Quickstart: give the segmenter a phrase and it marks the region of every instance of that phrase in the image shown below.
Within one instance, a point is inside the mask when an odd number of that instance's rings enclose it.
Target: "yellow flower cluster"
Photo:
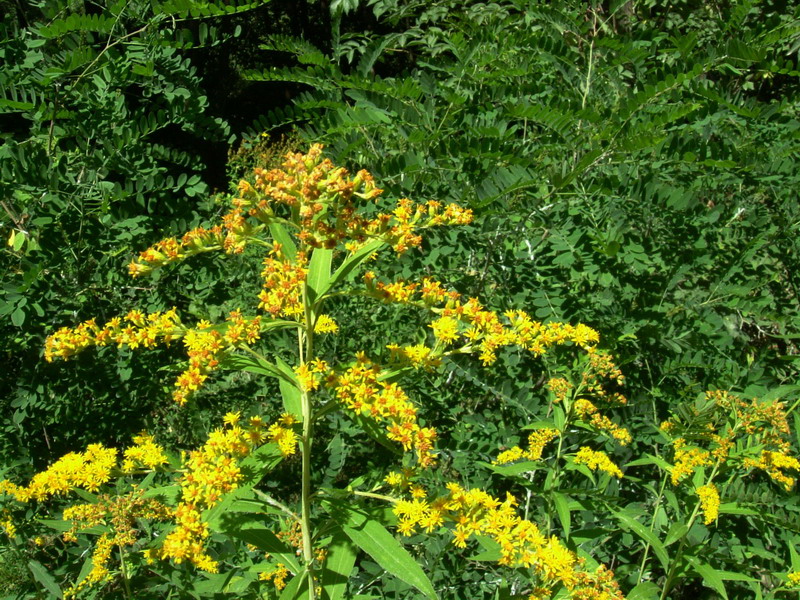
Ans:
[[[55,495],[62,495],[74,488],[80,488],[95,492],[111,478],[111,472],[117,465],[117,451],[98,444],[91,444],[84,453],[70,453],[63,456],[44,471],[35,475],[27,487],[16,485],[6,480],[0,481],[0,493],[12,494],[18,502],[26,502],[32,499],[41,501]]]
[[[259,308],[264,310],[274,317],[283,316],[295,317],[304,313],[303,292],[308,271],[307,266],[307,258],[305,252],[298,252],[294,260],[291,260],[284,255],[281,245],[277,241],[264,261],[264,268],[261,274],[263,281],[263,288],[259,295]]]
[[[251,417],[244,428],[239,425],[240,413],[227,413],[224,418],[224,427],[213,431],[204,445],[198,450],[190,452],[185,463],[186,472],[178,482],[181,488],[181,499],[175,511],[175,528],[168,534],[161,547],[150,554],[152,558],[174,559],[177,564],[186,561],[207,572],[216,572],[219,564],[206,553],[205,545],[209,532],[208,525],[203,521],[202,513],[220,502],[225,495],[238,487],[243,477],[239,464],[257,446],[266,440],[275,443],[285,456],[296,452],[297,436],[291,428],[296,422],[294,415],[283,414],[277,422],[267,427],[260,417]]]
[[[800,572],[796,571],[791,571],[793,572],[789,572],[787,576],[789,581],[790,585],[795,586],[800,586]]]
[[[577,399],[573,406],[576,416],[583,421],[591,425],[600,431],[604,431],[609,434],[622,445],[626,445],[632,441],[632,437],[626,428],[616,424],[611,419],[604,415],[600,414],[599,409],[590,401],[584,398]]]
[[[216,505],[224,495],[237,488],[242,478],[239,461],[250,453],[254,445],[252,437],[248,431],[234,424],[212,432],[202,448],[190,453],[185,465],[187,471],[179,481],[181,489],[181,500],[175,511],[175,527],[167,536],[157,554],[160,558],[173,558],[177,564],[186,561],[207,572],[216,572],[219,566],[205,551],[205,542],[210,530],[202,517],[203,511]],[[257,419],[255,429],[261,429],[262,423]]]
[[[299,439],[296,433],[292,427],[297,421],[294,415],[285,412],[277,421],[268,427],[267,432],[267,440],[277,445],[283,456],[289,456],[295,454]]]
[[[718,518],[720,503],[720,498],[718,490],[714,484],[710,483],[697,488],[697,494],[700,500],[700,504],[704,515],[704,522],[707,526]]]
[[[277,591],[282,591],[286,585],[286,579],[290,574],[284,563],[277,563],[276,567],[272,570],[268,572],[263,572],[259,574],[259,580],[269,582],[271,580]]]
[[[64,510],[63,519],[72,522],[71,528],[63,534],[64,541],[77,541],[76,533],[80,530],[99,525],[109,526],[110,531],[102,534],[95,544],[92,556],[92,569],[85,578],[64,592],[64,598],[74,597],[83,588],[111,580],[112,574],[108,567],[112,551],[115,546],[122,552],[137,541],[136,521],[140,519],[152,521],[165,521],[171,518],[172,510],[155,499],[142,497],[142,491],[136,490],[126,495],[112,497],[107,495],[101,495],[96,503],[82,504],[69,507]]]
[[[322,158],[322,145],[312,145],[307,154],[289,153],[281,168],[268,171],[258,168],[254,171],[254,184],[243,180],[239,185],[239,196],[233,204],[264,224],[279,220],[288,213],[296,216],[299,227],[298,238],[303,245],[312,248],[333,248],[343,241],[349,251],[354,251],[370,239],[383,239],[399,253],[421,244],[421,238],[417,232],[421,229],[434,226],[464,224],[471,222],[473,213],[453,204],[443,206],[435,200],[418,206],[407,199],[400,199],[394,211],[369,218],[359,213],[359,202],[374,200],[383,192],[375,186],[373,178],[367,171],[361,170],[352,179],[346,169],[334,166],[331,161]]]
[[[299,381],[302,391],[313,391],[318,389],[323,377],[329,370],[329,366],[326,361],[319,359],[315,359],[311,361],[303,363],[294,369]]]
[[[128,266],[129,275],[135,277],[146,274],[157,268],[186,259],[197,254],[221,249],[228,254],[237,254],[242,252],[247,244],[260,229],[248,223],[242,210],[237,206],[222,217],[222,223],[209,228],[198,227],[187,232],[179,239],[173,237],[162,240],[140,253]]]
[[[12,495],[17,502],[40,501],[45,500],[55,495],[62,495],[77,487],[96,492],[102,485],[110,480],[115,469],[128,473],[137,468],[154,469],[168,461],[162,447],[154,442],[153,437],[144,433],[134,436],[134,444],[124,450],[122,463],[117,466],[117,450],[94,444],[88,446],[84,453],[69,453],[63,456],[44,471],[35,475],[27,486],[19,486],[7,480],[0,481],[0,493]]]
[[[743,466],[747,468],[755,468],[766,472],[769,477],[778,484],[783,486],[787,492],[793,488],[796,482],[796,478],[785,474],[786,470],[800,471],[800,461],[796,458],[785,454],[781,452],[775,452],[763,450],[757,459],[746,458],[743,462]]]
[[[336,333],[339,329],[338,325],[333,318],[326,314],[318,315],[314,328],[314,332],[318,334]]]
[[[582,385],[590,392],[600,396],[608,395],[603,386],[603,380],[612,381],[621,386],[624,385],[624,376],[620,370],[613,361],[611,355],[606,352],[593,348],[588,348],[587,352],[589,359],[589,363],[588,368],[584,371]],[[618,404],[626,404],[627,400],[619,394],[615,394],[613,400]]]
[[[400,472],[392,471],[383,479],[389,485],[400,490],[407,490],[412,484],[412,480],[416,474],[415,470],[408,468],[404,468]]]
[[[403,390],[395,383],[389,383],[380,380],[382,370],[380,366],[370,361],[363,353],[359,353],[355,364],[340,374],[331,374],[328,378],[328,385],[333,391],[338,400],[355,413],[364,415],[376,420],[389,420],[387,428],[389,439],[401,443],[405,451],[414,450],[419,465],[426,468],[434,463],[433,443],[437,435],[434,429],[420,426],[417,421],[417,411]]]
[[[701,432],[675,417],[661,424],[663,433],[677,436],[672,442],[674,453],[674,465],[672,469],[672,483],[677,484],[701,466],[711,465],[714,460],[719,464],[731,462],[730,451],[738,441],[749,450],[750,455],[738,456],[733,468],[756,469],[763,471],[774,481],[790,492],[796,481],[796,477],[789,475],[786,471],[800,471],[800,460],[790,455],[791,445],[788,438],[790,432],[785,407],[780,401],[761,401],[754,399],[747,401],[727,391],[718,390],[706,393],[707,406],[691,408],[695,416],[701,409],[706,426]],[[684,435],[690,433],[696,441],[696,446],[688,447]]]
[[[615,477],[619,478],[623,477],[623,473],[616,464],[614,464],[605,452],[600,451],[596,451],[584,446],[580,448],[574,459],[575,464],[585,464],[590,470],[594,471],[601,470]]]
[[[195,328],[188,329],[183,338],[183,342],[186,347],[189,358],[189,367],[179,375],[175,382],[175,389],[172,395],[175,402],[182,406],[186,404],[190,395],[198,390],[208,377],[209,373],[219,365],[219,359],[218,355],[223,349],[223,336],[217,329],[211,329],[211,323],[204,321],[200,321]]]
[[[555,397],[554,401],[558,403],[563,403],[566,399],[568,395],[575,387],[567,380],[563,378],[552,378],[548,380],[547,385],[548,389],[553,393]]]
[[[139,254],[138,258],[131,261],[128,266],[130,276],[135,277],[146,274],[155,269],[171,263],[183,260],[199,253],[226,248],[226,236],[221,225],[217,225],[209,229],[198,227],[184,234],[180,240],[173,237],[162,240]],[[227,247],[233,249],[242,244],[233,243],[236,233],[228,231],[232,238]]]
[[[45,343],[45,358],[50,363],[55,358],[67,359],[92,346],[102,346],[112,343],[134,349],[140,347],[151,348],[160,340],[167,343],[173,339],[182,335],[183,331],[175,309],[164,312],[155,312],[147,315],[135,310],[130,312],[122,318],[116,317],[108,321],[103,327],[98,326],[95,319],[88,320],[73,328],[64,327],[48,337]]]
[[[3,510],[0,514],[0,529],[6,534],[9,539],[15,539],[17,530],[10,513],[8,510]]]
[[[200,321],[195,328],[184,328],[174,309],[164,312],[156,312],[145,315],[136,309],[121,318],[115,317],[101,327],[92,319],[72,328],[62,328],[47,338],[45,345],[45,356],[48,361],[58,358],[67,359],[87,348],[115,343],[121,347],[126,346],[132,349],[154,347],[158,342],[167,343],[182,337],[187,350],[189,366],[176,380],[172,399],[183,406],[191,394],[199,389],[212,371],[218,366],[220,354],[228,349],[245,343],[252,344],[260,337],[261,317],[249,319],[243,317],[240,311],[232,311],[226,321],[217,327],[205,321]]]
[[[426,370],[430,370],[440,365],[441,361],[440,355],[430,348],[422,344],[403,346],[402,347],[395,344],[391,344],[386,347],[390,352],[390,361],[404,366],[409,365],[415,368],[422,368]]]
[[[366,273],[364,280],[369,294],[386,302],[414,304],[431,310],[439,315],[430,325],[436,340],[447,347],[462,340],[466,345],[461,351],[477,350],[483,363],[488,365],[496,362],[496,351],[503,346],[517,345],[537,355],[543,355],[550,346],[572,343],[588,351],[599,341],[599,334],[584,324],[572,325],[560,323],[543,324],[533,320],[523,310],[505,312],[506,324],[496,312],[484,309],[475,297],[465,300],[457,293],[447,291],[441,283],[431,278],[424,278],[421,283],[407,283],[402,281],[387,283],[376,281],[374,273]]]
[[[162,446],[155,443],[153,436],[145,433],[133,437],[134,445],[129,447],[124,451],[121,466],[122,471],[130,473],[139,468],[154,469],[168,462],[167,457]]]
[[[775,446],[780,451],[787,454],[792,446],[787,439],[791,432],[788,423],[785,407],[781,401],[764,402],[754,399],[748,402],[729,392],[721,390],[706,392],[707,399],[713,401],[719,406],[732,412],[734,417],[739,423],[742,430],[749,436],[759,436],[764,444]]]
[[[711,456],[709,452],[700,448],[687,446],[686,441],[682,438],[678,438],[673,442],[674,454],[674,464],[671,470],[671,478],[673,485],[677,485],[681,481],[693,473],[698,467],[712,465]]]
[[[609,571],[602,567],[593,574],[583,570],[580,560],[554,537],[547,538],[534,523],[519,517],[516,510],[517,500],[509,493],[503,502],[480,489],[467,490],[452,482],[447,485],[448,494],[430,501],[420,498],[399,501],[393,510],[398,517],[398,530],[405,535],[411,535],[419,528],[430,532],[448,522],[453,523],[454,544],[463,549],[472,535],[487,536],[499,544],[501,556],[498,563],[505,566],[531,568],[545,589],[563,583],[573,599],[623,600],[623,596]]]
[[[230,311],[227,321],[223,323],[225,341],[231,346],[237,346],[244,343],[250,345],[254,343],[260,338],[261,326],[261,317],[257,316],[249,319],[243,316],[240,310]]]
[[[174,401],[183,407],[194,392],[200,389],[210,374],[217,368],[224,353],[243,344],[252,344],[260,338],[261,318],[257,316],[251,319],[244,318],[238,309],[229,313],[228,319],[219,326],[212,326],[208,321],[199,321],[195,327],[184,331],[183,340],[189,361],[188,368],[178,376],[172,396]]]
[[[529,446],[527,451],[523,451],[520,447],[516,446],[499,454],[493,464],[506,464],[524,458],[529,460],[536,461],[541,458],[545,445],[560,435],[557,429],[550,428],[535,429],[529,436],[528,441]]]

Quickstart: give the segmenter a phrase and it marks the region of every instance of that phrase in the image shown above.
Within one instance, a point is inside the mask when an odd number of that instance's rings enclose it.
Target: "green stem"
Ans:
[[[666,600],[668,594],[671,590],[677,567],[680,562],[686,543],[688,534],[701,508],[701,501],[698,500],[687,523],[686,533],[681,538],[679,546],[674,558],[671,562],[662,591],[660,596],[660,600]],[[706,479],[705,484],[711,483],[716,475],[721,462],[722,461],[718,458],[713,468],[710,476]]]
[[[389,502],[395,504],[399,502],[399,499],[388,496],[371,492],[367,492],[355,490],[350,490],[354,495],[366,497],[373,498]]]
[[[653,515],[651,519],[650,531],[654,531],[655,522],[660,504],[662,499],[668,476],[668,474],[665,470],[661,485],[653,510]],[[651,546],[650,542],[647,541],[640,567],[637,583],[640,583],[642,580],[646,563]]]
[[[308,586],[308,600],[315,600],[315,587],[313,563],[313,553],[311,529],[311,508],[310,501],[312,493],[311,470],[311,453],[313,438],[313,416],[310,396],[307,390],[301,392],[302,422],[303,429],[301,441],[302,451],[302,481],[301,504],[301,527],[303,543],[303,557],[307,568]],[[304,289],[303,298],[305,309],[306,332],[298,330],[298,342],[301,365],[313,359],[313,307],[309,305],[307,296]]]
[[[310,400],[308,394],[305,390],[302,394],[303,422],[303,433],[301,442],[302,448],[302,499],[301,526],[303,542],[303,553],[308,575],[308,596],[310,600],[314,600],[315,596],[313,570],[313,552],[311,535],[310,508],[311,484],[311,458],[312,436],[312,425],[310,411]]]
[[[133,597],[131,592],[124,556],[124,551],[120,545],[118,545],[118,549],[120,558],[120,567],[125,593],[125,597],[130,600]]]
[[[271,496],[257,489],[253,489],[257,496],[264,500],[268,504],[277,508],[289,516],[297,522],[302,524],[301,518],[294,512],[286,506]]]

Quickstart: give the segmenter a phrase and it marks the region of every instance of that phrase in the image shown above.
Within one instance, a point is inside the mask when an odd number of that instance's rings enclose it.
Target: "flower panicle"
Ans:
[[[448,483],[448,494],[430,500],[424,491],[396,503],[394,511],[398,518],[398,532],[409,537],[418,530],[430,532],[440,528],[447,522],[453,523],[453,545],[464,549],[472,536],[486,536],[498,543],[500,550],[499,564],[510,567],[531,569],[538,579],[542,590],[563,584],[574,598],[603,598],[607,600],[624,600],[623,596],[610,571],[602,566],[593,573],[583,569],[581,560],[556,538],[545,536],[534,523],[520,517],[517,511],[518,501],[509,493],[503,501],[478,488],[467,490],[455,483]]]
[[[513,447],[500,453],[492,463],[498,465],[507,464],[522,459],[537,461],[541,459],[545,446],[551,441],[560,435],[558,430],[553,428],[541,428],[533,431],[528,438],[528,450],[524,451],[518,446]]]
[[[66,542],[77,542],[77,531],[99,525],[106,525],[110,530],[102,534],[95,543],[92,555],[92,568],[84,579],[65,590],[64,597],[69,598],[76,596],[82,589],[112,580],[112,572],[109,568],[113,549],[117,547],[121,553],[138,541],[137,520],[158,521],[167,521],[173,517],[173,511],[156,498],[144,498],[142,490],[136,489],[128,494],[117,496],[101,495],[96,503],[73,505],[65,509],[63,515],[63,520],[71,522],[71,527],[62,535]]]
[[[574,459],[575,464],[581,464],[586,465],[591,471],[602,471],[616,478],[622,478],[623,474],[621,470],[610,458],[605,452],[593,450],[585,446],[580,448]]]
[[[244,477],[239,463],[264,441],[275,442],[284,456],[294,453],[296,445],[296,436],[291,439],[287,432],[295,433],[289,428],[295,423],[293,415],[284,415],[274,424],[267,427],[260,417],[251,417],[245,427],[240,426],[240,413],[228,413],[224,419],[224,426],[213,431],[200,449],[190,452],[185,463],[185,473],[179,481],[181,496],[174,514],[175,526],[166,537],[160,547],[153,554],[153,558],[171,559],[176,563],[189,562],[201,570],[212,573],[217,572],[219,564],[206,552],[206,545],[210,530],[202,515],[205,510],[214,507],[229,493],[238,488]]]
[[[364,353],[359,353],[354,364],[340,373],[329,372],[325,382],[340,403],[357,415],[363,415],[377,421],[386,421],[389,440],[400,443],[405,451],[413,451],[420,466],[424,468],[432,466],[435,462],[434,445],[437,435],[433,428],[420,426],[417,419],[417,410],[403,389],[396,383],[382,380],[383,371],[380,366],[368,359]]]
[[[670,438],[673,449],[673,465],[671,469],[671,478],[673,485],[677,485],[702,467],[726,464],[728,469],[759,470],[788,492],[796,485],[796,473],[800,471],[800,460],[791,454],[790,433],[785,405],[777,400],[763,401],[755,398],[748,401],[726,390],[714,390],[706,393],[706,404],[687,407],[693,417],[702,415],[705,426],[700,430],[690,422],[685,424],[681,417],[674,416],[660,425],[661,431]],[[731,454],[736,446],[749,449],[745,454]]]
[[[155,442],[153,437],[146,433],[142,433],[133,437],[134,444],[122,450],[122,460],[118,461],[118,450],[98,444],[90,444],[84,452],[72,452],[64,455],[43,471],[34,475],[27,486],[21,486],[6,480],[0,480],[0,494],[11,495],[17,502],[43,501],[55,496],[62,496],[75,489],[82,489],[92,492],[96,492],[118,474],[131,474],[137,469],[155,469],[168,462],[164,448]]]

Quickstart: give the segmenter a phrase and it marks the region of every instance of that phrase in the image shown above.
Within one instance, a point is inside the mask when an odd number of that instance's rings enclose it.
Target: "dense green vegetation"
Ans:
[[[751,466],[721,483],[722,513],[714,524],[701,524],[690,491],[667,481],[675,452],[659,424],[674,418],[697,445],[709,423],[718,428],[731,417],[704,392],[727,389],[743,398],[785,402],[796,433],[800,327],[800,94],[800,5],[773,1],[670,2],[404,1],[263,2],[3,0],[0,53],[0,230],[2,234],[0,312],[0,476],[21,484],[68,452],[96,443],[123,448],[145,429],[173,454],[199,447],[229,411],[275,416],[281,410],[279,381],[233,370],[217,372],[185,408],[168,400],[184,354],[180,344],[144,352],[104,347],[62,363],[43,360],[46,336],[94,317],[103,323],[136,307],[150,313],[175,307],[186,321],[222,322],[231,310],[252,305],[263,255],[252,248],[233,256],[206,254],[135,280],[125,270],[134,255],[163,238],[218,221],[240,179],[281,164],[283,153],[321,143],[334,164],[370,171],[386,197],[459,204],[475,211],[471,226],[427,231],[422,248],[380,262],[381,277],[414,281],[430,275],[495,311],[522,309],[541,322],[583,323],[593,328],[624,373],[627,404],[608,413],[634,437],[625,448],[577,430],[606,449],[626,475],[592,483],[577,468],[551,476],[490,465],[501,450],[526,442],[525,424],[556,419],[547,380],[556,376],[579,378],[585,363],[568,351],[542,359],[508,348],[487,368],[472,356],[450,355],[436,372],[418,371],[402,384],[418,405],[421,420],[437,429],[442,468],[431,477],[527,498],[526,514],[573,550],[611,567],[630,598],[788,598],[787,573],[799,570],[800,510],[797,497]],[[447,538],[419,534],[403,540],[441,598],[508,598],[530,593],[524,574],[486,562],[493,549],[485,544],[454,554]],[[380,357],[388,343],[414,343],[428,318],[408,307],[356,297],[333,297],[326,307],[341,332],[320,342],[320,356],[345,363],[359,349]],[[55,542],[42,548],[23,538],[0,544],[0,594],[10,598],[43,597],[76,582],[92,533],[77,546]],[[336,414],[316,434],[315,485],[340,488],[361,475],[378,481],[398,458],[363,436],[363,424]],[[131,580],[144,597],[271,597],[242,564],[243,549],[227,540],[218,557],[238,580],[206,578],[185,564],[154,570],[133,557]],[[347,597],[408,598],[418,592],[403,578],[377,581],[386,566],[362,554],[351,574]],[[57,518],[63,505],[54,502],[12,509],[19,530],[43,536],[39,518]],[[259,482],[259,489],[295,502],[297,464],[289,462]],[[291,334],[270,337],[271,350],[291,364],[298,354]],[[84,592],[89,597],[124,597],[118,581]],[[741,441],[740,456],[761,450],[755,441]]]

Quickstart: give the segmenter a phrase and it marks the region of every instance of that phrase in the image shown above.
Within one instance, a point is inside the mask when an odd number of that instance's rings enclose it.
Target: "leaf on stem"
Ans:
[[[429,579],[417,562],[387,529],[364,513],[347,507],[340,503],[330,502],[330,515],[339,525],[344,533],[360,548],[379,564],[383,569],[419,590],[429,598],[436,600],[437,595]]]

